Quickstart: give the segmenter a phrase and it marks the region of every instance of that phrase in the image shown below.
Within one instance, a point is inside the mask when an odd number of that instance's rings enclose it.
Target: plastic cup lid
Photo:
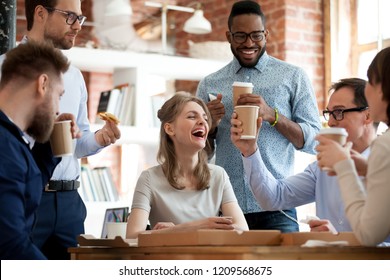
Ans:
[[[252,83],[248,82],[250,83],[246,82],[239,82],[235,81],[233,84],[233,86],[244,87],[252,87],[252,88],[254,87]]]
[[[319,134],[338,134],[346,136],[348,136],[348,135],[347,131],[343,128],[340,128],[332,127],[330,128],[324,128],[320,130]]]

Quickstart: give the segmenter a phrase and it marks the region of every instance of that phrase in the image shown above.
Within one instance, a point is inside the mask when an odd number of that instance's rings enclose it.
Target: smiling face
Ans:
[[[70,25],[66,23],[67,16],[64,14],[56,11],[52,11],[49,15],[46,23],[44,29],[44,39],[52,41],[55,47],[61,49],[69,49],[74,46],[76,37],[79,31],[81,30],[81,26],[77,19],[74,24]],[[58,0],[58,4],[55,8],[64,11],[68,12],[72,12],[78,15],[82,15],[80,0]],[[44,12],[48,12],[47,10]]]
[[[244,32],[248,34],[255,31],[260,31],[264,30],[264,26],[262,20],[260,16],[255,14],[243,14],[234,17],[232,23],[230,32],[226,32],[226,36],[231,46],[232,52],[239,62],[241,66],[250,68],[255,66],[258,61],[265,51],[266,47],[266,41],[268,34],[268,30],[265,30],[263,40],[257,42],[253,42],[248,36],[245,42],[241,43],[236,43],[233,39],[231,33]]]
[[[192,101],[185,104],[182,110],[178,115],[174,122],[170,123],[166,123],[164,128],[166,132],[170,137],[174,143],[176,151],[186,151],[197,152],[205,147],[209,128],[207,115],[201,106]]]
[[[370,110],[365,110],[360,112],[348,112],[344,113],[344,117],[342,121],[337,121],[333,116],[329,115],[328,125],[331,127],[337,127],[344,128],[348,131],[348,136],[347,141],[353,142],[354,144],[358,141],[363,137],[364,133],[365,126],[369,125],[371,121],[368,116]],[[327,109],[331,111],[338,109],[347,109],[359,107],[354,101],[354,90],[350,87],[342,87],[336,91],[331,95]]]

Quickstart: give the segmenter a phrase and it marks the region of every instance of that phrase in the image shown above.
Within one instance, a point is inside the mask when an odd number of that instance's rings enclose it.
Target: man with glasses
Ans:
[[[76,141],[74,155],[63,157],[60,163],[56,168],[49,183],[44,189],[41,202],[38,209],[37,218],[32,237],[33,241],[49,259],[69,259],[68,248],[77,246],[77,236],[84,233],[84,222],[86,215],[86,208],[78,193],[80,170],[78,159],[84,157],[95,154],[105,147],[113,143],[120,138],[120,132],[117,126],[113,121],[107,120],[103,128],[95,132],[91,132],[87,116],[87,91],[83,77],[79,69],[71,66],[64,76],[64,82],[65,92],[60,101],[60,113],[73,113],[82,136]],[[25,8],[28,34],[23,39],[22,43],[32,40],[37,41],[50,41],[57,49],[69,49],[74,46],[76,37],[86,19],[81,13],[81,5],[80,0],[25,0]],[[39,144],[35,144],[33,150],[37,148]]]
[[[238,131],[240,127],[234,127],[238,120],[232,119],[231,137],[233,142],[242,154],[242,159],[245,171],[250,187],[261,207],[268,210],[276,210],[300,206],[312,202],[316,202],[316,215],[321,219],[308,221],[312,231],[327,231],[331,229],[338,231],[353,231],[346,217],[343,202],[338,185],[337,176],[330,176],[326,171],[322,171],[316,162],[310,163],[303,172],[283,179],[276,179],[268,170],[259,152],[262,148],[263,143],[250,140],[240,140]],[[336,127],[345,128],[348,133],[347,141],[352,142],[352,156],[358,169],[366,167],[365,160],[368,156],[370,150],[369,146],[376,137],[376,126],[370,118],[368,106],[364,93],[366,81],[357,78],[341,79],[330,88],[331,95],[328,106],[324,113],[330,127]]]
[[[233,112],[232,97],[232,85],[234,81],[254,83],[253,94],[243,94],[238,101],[239,105],[247,104],[256,105],[260,107],[259,113],[264,121],[258,141],[261,146],[260,152],[268,168],[275,178],[281,179],[293,174],[295,149],[314,154],[315,143],[314,138],[321,126],[315,95],[311,84],[306,74],[302,69],[269,56],[266,51],[266,44],[269,32],[266,28],[266,19],[259,5],[253,1],[240,1],[233,5],[228,21],[228,29],[226,37],[230,44],[234,56],[233,61],[218,71],[204,78],[200,83],[198,87],[197,95],[207,103],[212,116],[213,124],[210,130],[209,139],[211,144],[215,144],[216,164],[224,167],[230,178],[237,198],[247,220],[250,229],[278,229],[284,232],[299,231],[298,225],[295,221],[296,217],[295,208],[283,211],[265,211],[260,206],[249,189],[241,159],[241,155],[230,140],[230,118]],[[217,99],[209,102],[209,94],[218,93]]]

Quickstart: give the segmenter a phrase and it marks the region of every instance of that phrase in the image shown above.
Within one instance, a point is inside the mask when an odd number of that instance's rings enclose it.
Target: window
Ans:
[[[353,61],[357,61],[354,71],[355,74],[360,77],[366,79],[366,72],[369,65],[378,51],[386,47],[390,47],[390,18],[387,13],[390,9],[390,1],[386,0],[356,0],[356,36],[357,40],[356,45],[356,51],[354,54]]]

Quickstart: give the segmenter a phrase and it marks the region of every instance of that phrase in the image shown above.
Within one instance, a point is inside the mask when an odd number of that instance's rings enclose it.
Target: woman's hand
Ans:
[[[234,225],[231,217],[211,217],[204,219],[179,225],[185,227],[189,229],[216,229],[231,230],[235,229]]]
[[[361,154],[356,151],[351,149],[351,157],[354,161],[356,169],[357,172],[359,176],[366,176],[368,163],[367,165],[367,159],[361,155]]]
[[[168,228],[174,227],[176,225],[171,222],[158,222],[153,228],[152,230],[158,230]]]
[[[348,142],[345,146],[342,146],[337,142],[326,137],[321,135],[317,135],[316,140],[320,141],[316,148],[317,154],[318,165],[321,169],[325,167],[328,168],[333,169],[333,166],[340,161],[350,158],[350,150],[352,146],[352,142]]]

